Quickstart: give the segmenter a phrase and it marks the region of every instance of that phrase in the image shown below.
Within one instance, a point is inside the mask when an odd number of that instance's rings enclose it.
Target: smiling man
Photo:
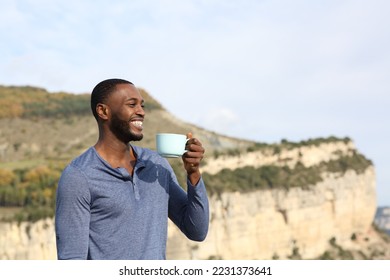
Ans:
[[[134,146],[130,142],[143,140],[143,123],[145,116],[144,101],[139,91],[131,82],[120,79],[110,79],[101,82],[93,89],[91,97],[91,108],[99,129],[99,137],[96,144],[71,162],[63,172],[58,185],[55,222],[58,259],[166,259],[166,249],[168,216],[190,240],[203,241],[207,235],[209,220],[209,210],[207,194],[199,169],[204,152],[201,142],[188,133],[187,152],[182,156],[183,166],[187,173],[187,192],[180,186],[172,169],[167,160],[151,150]]]

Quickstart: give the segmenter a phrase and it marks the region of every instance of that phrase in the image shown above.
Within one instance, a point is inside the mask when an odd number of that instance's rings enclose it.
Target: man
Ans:
[[[188,134],[187,151],[182,157],[183,164],[187,174],[187,193],[180,187],[173,171],[167,160],[151,150],[131,145],[130,141],[140,141],[143,137],[144,101],[138,90],[131,82],[120,79],[110,79],[101,82],[94,88],[91,97],[91,108],[99,129],[99,135],[97,143],[71,162],[65,169],[58,183],[55,222],[58,259],[165,259],[166,255],[167,228],[168,216],[190,240],[203,241],[207,235],[209,220],[209,209],[205,186],[199,170],[199,166],[204,154],[204,149],[199,140]]]

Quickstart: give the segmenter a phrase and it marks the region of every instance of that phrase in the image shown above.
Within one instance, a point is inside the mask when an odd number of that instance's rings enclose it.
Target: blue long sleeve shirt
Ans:
[[[132,177],[125,168],[112,168],[92,147],[71,162],[62,173],[57,189],[55,223],[57,250],[58,259],[166,259],[167,226],[169,217],[190,240],[203,241],[208,233],[209,215],[208,200],[204,183],[202,178],[195,187],[187,179],[187,193],[180,187],[173,171],[168,161],[153,151],[133,146],[137,159]]]

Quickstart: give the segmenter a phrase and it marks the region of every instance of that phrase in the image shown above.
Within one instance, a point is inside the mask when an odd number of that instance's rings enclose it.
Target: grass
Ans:
[[[13,220],[16,215],[20,212],[21,212],[23,208],[21,207],[0,207],[0,221]]]
[[[7,162],[0,162],[0,169],[7,169],[11,170],[22,169],[31,169],[37,166],[47,164],[47,160],[43,159],[28,159],[26,160],[17,161]]]

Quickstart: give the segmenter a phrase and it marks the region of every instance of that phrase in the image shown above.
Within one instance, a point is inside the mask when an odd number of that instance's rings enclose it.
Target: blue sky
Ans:
[[[43,87],[50,91],[65,91],[75,93],[90,92],[96,83],[106,78],[117,77],[128,79],[149,92],[173,114],[184,120],[214,131],[232,136],[270,143],[282,140],[299,141],[317,137],[350,137],[361,152],[375,163],[377,175],[377,190],[378,204],[390,206],[390,164],[388,139],[390,135],[390,53],[390,2],[385,0],[271,1],[264,0],[166,1],[105,1],[5,0],[0,11],[0,85],[29,85]]]

